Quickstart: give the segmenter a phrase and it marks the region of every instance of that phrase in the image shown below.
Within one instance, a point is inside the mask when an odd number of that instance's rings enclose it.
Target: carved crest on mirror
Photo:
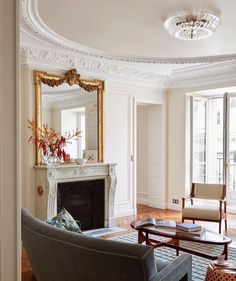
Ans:
[[[53,74],[41,71],[33,70],[33,76],[35,88],[35,120],[37,128],[42,126],[42,114],[43,108],[42,104],[43,94],[43,86],[46,85],[50,87],[56,88],[55,90],[56,92],[58,87],[64,84],[75,87],[74,92],[78,91],[82,89],[83,92],[87,91],[89,95],[95,94],[96,98],[96,107],[93,116],[96,112],[96,128],[92,131],[96,133],[96,140],[97,144],[96,147],[87,145],[84,146],[88,146],[83,152],[95,151],[97,156],[96,162],[103,162],[103,103],[104,85],[104,81],[100,80],[92,79],[87,79],[81,78],[80,74],[78,74],[76,69],[68,70],[64,75],[58,74]],[[42,165],[42,158],[40,150],[36,150],[36,165]],[[81,93],[77,95],[73,94],[76,99],[81,99]],[[71,110],[69,109],[64,107],[65,111]],[[57,93],[53,93],[53,95],[48,95],[51,96],[57,94]],[[78,108],[75,110],[79,111]],[[58,93],[58,98],[60,96]]]

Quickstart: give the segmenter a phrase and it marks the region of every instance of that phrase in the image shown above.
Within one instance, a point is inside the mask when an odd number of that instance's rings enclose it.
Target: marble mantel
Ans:
[[[84,181],[98,179],[104,179],[105,197],[105,203],[104,226],[109,227],[114,216],[114,200],[117,178],[116,179],[115,168],[116,164],[95,163],[91,164],[75,165],[67,164],[56,166],[35,166],[36,174],[36,208],[35,213],[37,217],[43,220],[49,219],[56,215],[57,211],[57,189],[58,183],[70,182],[75,181]]]

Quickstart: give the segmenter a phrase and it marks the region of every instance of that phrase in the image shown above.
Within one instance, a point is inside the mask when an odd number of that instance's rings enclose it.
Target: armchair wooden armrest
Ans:
[[[185,205],[185,200],[191,200],[191,204],[193,204],[193,198],[190,194],[189,196],[183,196],[182,199],[182,209],[184,209]]]
[[[226,198],[222,198],[224,199],[219,199],[219,210],[221,215],[223,215],[223,212],[226,216]],[[224,209],[223,211],[222,204],[224,208]]]

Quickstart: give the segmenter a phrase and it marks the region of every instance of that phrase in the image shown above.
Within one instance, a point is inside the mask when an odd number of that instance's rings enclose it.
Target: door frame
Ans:
[[[224,161],[224,165],[225,181],[227,190],[226,195],[227,193],[227,202],[229,205],[230,201],[230,194],[234,193],[233,194],[233,201],[235,201],[236,197],[236,191],[230,191],[229,188],[229,170],[230,166],[229,159],[229,153],[230,137],[229,139],[230,133],[230,98],[232,97],[236,97],[236,93],[227,93],[227,91],[224,95],[225,101],[225,133],[224,131],[225,142],[224,146],[225,150]],[[231,206],[230,205],[227,209],[231,211],[229,212],[236,213],[236,203],[232,202]],[[232,206],[235,205],[235,208],[233,207]]]
[[[137,109],[138,105],[143,105],[141,104],[150,105],[158,105],[162,106],[163,114],[163,137],[163,143],[162,141],[163,146],[162,148],[163,154],[162,161],[163,167],[163,171],[161,176],[162,178],[163,187],[166,190],[167,187],[164,180],[165,177],[163,176],[166,172],[166,162],[167,164],[166,157],[166,146],[164,141],[165,139],[167,143],[167,136],[166,138],[167,132],[164,130],[165,126],[164,127],[166,121],[167,123],[167,120],[165,120],[166,114],[165,106],[164,102],[157,101],[152,99],[138,98],[133,98],[133,129],[132,140],[133,138],[131,153],[131,177],[133,180],[132,184],[133,188],[132,187],[133,193],[133,208],[136,216],[137,212]],[[165,196],[163,205],[163,209],[166,208],[166,196]]]

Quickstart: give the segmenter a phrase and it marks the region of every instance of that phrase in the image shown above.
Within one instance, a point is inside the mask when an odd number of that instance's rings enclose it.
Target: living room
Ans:
[[[3,99],[3,109],[16,114],[2,113],[1,130],[6,133],[11,130],[2,141],[3,160],[1,167],[1,175],[8,175],[1,185],[2,195],[1,202],[8,202],[10,198],[17,198],[7,207],[3,204],[4,215],[0,215],[2,222],[12,221],[11,225],[0,233],[6,246],[9,232],[14,233],[13,239],[17,245],[8,256],[17,256],[16,265],[19,277],[20,249],[20,208],[28,208],[33,215],[47,219],[42,203],[49,204],[46,197],[41,201],[40,191],[45,195],[46,188],[41,184],[37,184],[40,167],[34,167],[44,161],[41,156],[37,156],[34,145],[29,145],[28,140],[32,134],[28,127],[27,119],[43,122],[42,116],[44,105],[64,103],[63,96],[72,99],[72,93],[64,86],[39,88],[34,76],[34,71],[47,73],[43,79],[64,75],[74,68],[80,76],[76,76],[77,81],[87,83],[85,79],[104,81],[104,87],[101,99],[101,88],[97,88],[97,105],[91,106],[91,117],[98,111],[96,128],[90,126],[91,137],[86,133],[85,143],[91,140],[89,150],[97,150],[98,155],[92,165],[100,161],[104,168],[102,172],[115,166],[113,174],[105,174],[105,194],[110,194],[107,183],[111,181],[110,190],[115,190],[105,205],[106,212],[105,221],[110,225],[115,223],[130,230],[129,223],[138,213],[141,217],[154,215],[181,221],[182,197],[190,194],[192,182],[219,183],[227,185],[228,232],[224,232],[224,223],[221,231],[234,240],[235,230],[234,217],[236,202],[234,187],[234,128],[227,131],[223,130],[226,114],[230,124],[234,117],[230,115],[234,108],[233,104],[236,82],[234,26],[233,1],[175,1],[163,1],[116,3],[105,1],[102,5],[93,1],[83,1],[79,3],[71,1],[65,5],[65,1],[32,1],[22,0],[15,3],[18,8],[15,27],[9,24],[18,36],[13,31],[1,36],[10,36],[18,42],[17,56],[20,60],[18,77],[14,83],[14,68],[18,69],[16,60],[11,72],[1,75],[6,89],[12,85],[18,92],[17,97],[13,94]],[[209,27],[210,38],[182,40],[173,34],[171,19],[196,13],[196,9],[207,16],[214,16],[207,22],[214,21],[214,27]],[[206,126],[199,140],[197,124],[203,115],[208,117],[204,119]],[[6,3],[0,8],[5,10],[4,20],[8,21],[7,15],[13,13],[13,6],[5,7]],[[202,110],[214,105],[212,99],[219,101],[220,105],[216,111]],[[218,223],[201,223],[208,226],[218,233]],[[3,58],[10,51],[8,47],[9,41],[2,37],[5,43]],[[81,106],[77,113],[82,118],[85,106]],[[15,150],[6,149],[10,138]],[[72,164],[74,158],[84,158],[81,151],[77,156],[69,158]],[[91,95],[85,90],[78,93],[80,99],[83,95]],[[71,112],[68,108],[64,108],[64,115]],[[214,162],[211,157],[214,153],[218,155]],[[11,58],[15,50],[12,42]],[[80,165],[74,173],[81,173]],[[60,97],[50,101],[53,95]],[[197,108],[200,99],[203,106]],[[2,250],[5,256],[6,251],[5,245]],[[16,163],[15,168],[11,168],[12,163]],[[4,281],[8,274],[4,271]],[[4,269],[8,263],[3,261]],[[55,205],[51,214],[55,214]],[[197,146],[202,141],[205,145]],[[17,181],[17,192],[14,187]],[[5,186],[13,186],[6,190]],[[6,67],[11,64],[6,61]],[[57,129],[55,121],[53,127]]]

